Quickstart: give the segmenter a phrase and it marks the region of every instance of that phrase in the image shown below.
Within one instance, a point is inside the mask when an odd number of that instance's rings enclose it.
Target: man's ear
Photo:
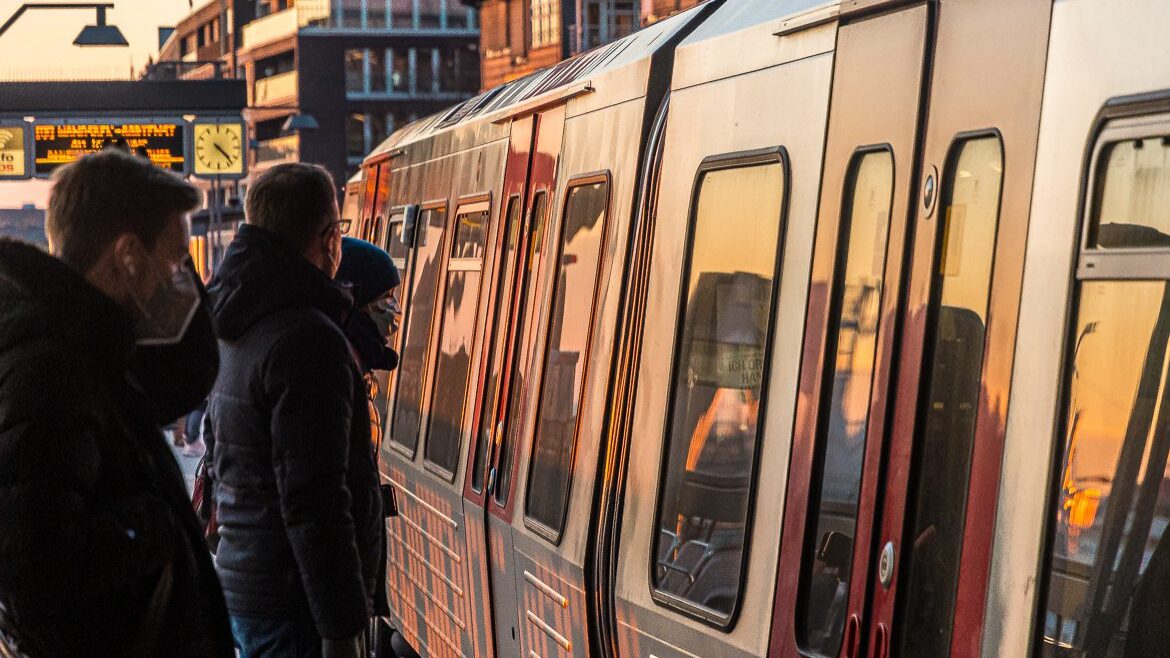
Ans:
[[[112,247],[114,266],[133,277],[138,275],[144,265],[141,261],[143,251],[141,240],[134,233],[124,233],[114,240]]]

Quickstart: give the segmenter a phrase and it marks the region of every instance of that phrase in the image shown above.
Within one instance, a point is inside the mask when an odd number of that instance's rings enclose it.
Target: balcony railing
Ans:
[[[265,166],[285,162],[296,162],[299,158],[299,136],[294,134],[258,142],[256,154],[256,164]]]
[[[295,99],[298,92],[298,76],[295,70],[256,80],[254,89],[253,100],[253,105],[267,105]]]
[[[298,17],[298,12],[296,8],[288,8],[268,15],[253,21],[244,26],[242,34],[243,48],[251,48],[294,35],[299,28]]]
[[[439,3],[435,2],[424,4],[416,15],[411,0],[394,0],[390,4],[384,0],[298,0],[295,6],[298,16],[298,23],[302,27],[336,30],[410,31],[415,30],[438,30],[467,33],[477,31],[473,3],[456,0],[445,0],[445,9],[439,9]]]

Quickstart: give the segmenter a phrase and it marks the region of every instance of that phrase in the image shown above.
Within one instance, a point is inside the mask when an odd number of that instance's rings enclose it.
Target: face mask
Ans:
[[[368,314],[378,328],[380,335],[388,338],[398,331],[401,312],[400,307],[396,298],[392,297],[372,303],[369,307]]]
[[[171,345],[179,342],[189,326],[200,303],[200,299],[194,273],[186,267],[180,267],[170,276],[159,283],[149,295],[144,298],[132,295],[137,312],[135,327],[136,342],[140,345]]]

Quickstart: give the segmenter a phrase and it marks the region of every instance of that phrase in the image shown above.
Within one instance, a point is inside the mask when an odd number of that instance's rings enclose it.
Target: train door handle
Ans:
[[[884,623],[879,623],[877,630],[877,641],[876,654],[877,658],[889,658],[890,638],[890,632],[888,626]]]
[[[844,646],[846,658],[857,658],[858,654],[860,635],[860,620],[857,614],[852,614],[848,620],[845,632]]]

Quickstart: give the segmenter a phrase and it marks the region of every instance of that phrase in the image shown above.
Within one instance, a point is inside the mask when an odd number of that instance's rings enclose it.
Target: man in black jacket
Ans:
[[[50,197],[46,227],[52,256],[21,242],[0,240],[0,653],[33,656],[149,656],[232,657],[232,640],[224,601],[180,472],[158,427],[193,408],[210,387],[216,372],[216,349],[207,308],[200,304],[195,275],[183,265],[187,254],[185,213],[199,203],[199,192],[181,179],[129,154],[111,151],[88,156],[58,171]]]
[[[216,560],[242,657],[359,655],[378,568],[381,525],[381,505],[362,381],[342,327],[354,307],[349,291],[333,282],[340,256],[341,227],[332,179],[323,168],[301,164],[286,164],[269,169],[253,182],[245,203],[247,221],[229,248],[210,290],[223,361],[207,410],[215,443],[213,453],[220,540]]]

